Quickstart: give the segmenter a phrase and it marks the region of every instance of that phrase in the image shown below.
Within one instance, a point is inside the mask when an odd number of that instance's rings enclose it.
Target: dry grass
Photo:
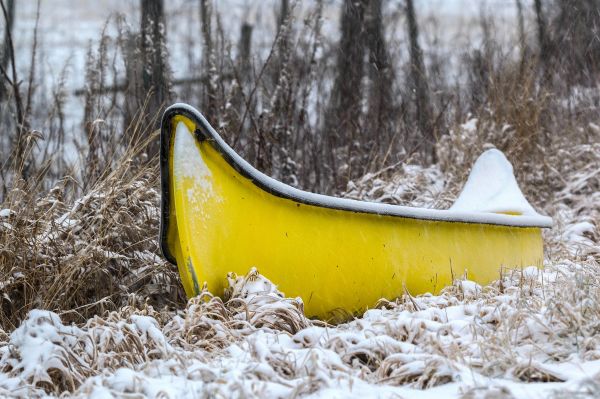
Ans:
[[[75,181],[67,176],[47,193],[39,197],[18,187],[12,189],[2,207],[9,210],[0,220],[0,279],[2,290],[0,313],[0,326],[6,330],[15,328],[31,308],[40,308],[58,311],[68,320],[83,321],[95,314],[116,309],[131,301],[148,301],[156,306],[163,306],[184,303],[176,269],[159,255],[156,236],[159,224],[157,166],[143,163],[139,148],[144,148],[139,142],[125,150],[118,162],[79,198],[69,200],[68,196]]]

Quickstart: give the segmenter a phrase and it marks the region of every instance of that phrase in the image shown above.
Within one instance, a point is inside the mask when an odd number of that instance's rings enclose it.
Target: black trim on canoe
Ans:
[[[175,257],[170,252],[167,242],[167,236],[170,220],[170,199],[169,152],[172,130],[171,119],[179,114],[193,121],[196,126],[195,135],[198,140],[207,140],[223,157],[229,165],[259,188],[275,196],[293,201],[302,204],[360,213],[400,217],[421,220],[479,224],[526,228],[531,227],[551,227],[551,219],[540,216],[544,221],[532,222],[537,217],[499,215],[495,214],[482,214],[494,219],[501,219],[513,217],[522,218],[528,218],[531,223],[519,223],[519,219],[500,221],[480,220],[471,214],[454,214],[452,218],[428,215],[426,216],[416,215],[418,208],[414,208],[385,204],[386,209],[374,209],[372,203],[364,201],[347,200],[315,194],[292,188],[276,181],[263,174],[241,159],[235,153],[222,139],[200,112],[186,104],[174,104],[165,110],[162,118],[160,140],[161,200],[161,221],[159,238],[161,250],[166,259],[173,264],[177,264]],[[428,212],[446,212],[441,210],[433,210],[427,209]],[[340,205],[340,199],[346,203]]]

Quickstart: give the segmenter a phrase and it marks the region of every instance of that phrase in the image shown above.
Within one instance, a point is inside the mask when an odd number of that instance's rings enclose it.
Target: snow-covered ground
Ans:
[[[190,301],[187,307],[167,320],[153,309],[126,309],[103,318],[95,317],[81,327],[64,325],[58,315],[48,311],[34,310],[10,336],[0,350],[0,394],[22,396],[43,394],[42,387],[49,384],[75,390],[75,396],[99,398],[138,394],[147,397],[406,397],[416,398],[493,397],[545,398],[570,393],[583,397],[596,397],[600,389],[600,338],[597,333],[599,265],[592,259],[578,263],[567,261],[548,263],[544,271],[533,268],[515,271],[488,287],[482,287],[470,281],[458,281],[438,296],[405,297],[395,302],[382,302],[380,308],[367,311],[363,317],[335,327],[304,318],[299,300],[281,298],[276,292],[251,291],[226,304],[208,294]],[[255,276],[240,283],[252,282],[256,287]]]
[[[600,393],[600,264],[600,247],[595,223],[600,219],[600,193],[585,194],[584,186],[596,183],[597,170],[590,165],[565,177],[567,184],[547,209],[554,218],[554,227],[544,235],[547,255],[544,269],[506,270],[503,276],[485,288],[469,280],[458,279],[438,295],[404,296],[393,301],[383,300],[362,316],[337,327],[305,318],[299,298],[286,298],[259,272],[251,269],[247,276],[230,279],[230,299],[225,302],[205,291],[178,311],[159,310],[147,305],[126,306],[103,316],[95,316],[77,326],[64,322],[65,315],[34,309],[14,331],[0,332],[0,396],[30,397],[69,392],[78,397],[106,398],[111,397],[285,397],[344,398],[348,397],[387,398],[498,398],[597,397]],[[443,197],[445,179],[437,166],[402,165],[391,174],[372,174],[349,187],[348,197],[425,206],[448,203]],[[587,145],[573,151],[582,155],[595,150]],[[75,205],[73,213],[91,199],[90,194]],[[76,228],[76,215],[71,215],[66,229]],[[2,210],[0,218],[12,218],[12,211]],[[493,150],[493,159],[501,156]]]

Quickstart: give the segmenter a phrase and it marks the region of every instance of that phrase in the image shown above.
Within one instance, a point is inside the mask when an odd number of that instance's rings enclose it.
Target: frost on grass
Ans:
[[[230,298],[225,302],[205,291],[177,312],[160,312],[147,305],[141,308],[127,307],[103,317],[95,317],[80,326],[65,325],[56,313],[34,310],[7,338],[0,351],[0,394],[25,395],[71,391],[75,396],[139,394],[151,397],[163,394],[173,397],[197,396],[282,397],[297,395],[330,396],[356,394],[415,397],[437,393],[448,397],[497,391],[543,397],[565,391],[584,393],[597,388],[600,381],[600,337],[597,332],[600,315],[600,277],[598,261],[591,258],[577,263],[568,260],[548,265],[544,271],[533,268],[510,271],[501,279],[484,288],[470,281],[458,280],[439,295],[405,296],[393,302],[382,300],[378,306],[351,322],[336,326],[309,320],[303,314],[301,301],[282,297],[273,284],[255,270],[242,277],[230,276]]]
[[[85,195],[73,200],[65,198],[67,178],[41,198],[29,199],[25,193],[16,189],[12,191],[8,209],[0,219],[0,328],[11,331],[18,326],[31,308],[38,308],[59,310],[64,321],[81,323],[94,315],[117,309],[128,304],[148,301],[158,307],[179,302],[181,288],[177,271],[160,256],[156,238],[161,210],[157,206],[161,197],[154,184],[155,180],[150,172],[127,176],[129,163],[124,162],[121,168],[116,169],[100,183],[90,188]]]

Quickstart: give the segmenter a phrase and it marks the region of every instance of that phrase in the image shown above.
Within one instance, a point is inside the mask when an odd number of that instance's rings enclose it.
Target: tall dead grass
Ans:
[[[68,320],[80,321],[86,320],[93,315],[116,309],[131,301],[148,302],[160,307],[184,303],[176,269],[165,261],[159,253],[156,236],[159,222],[158,166],[151,162],[142,161],[145,142],[155,139],[156,131],[151,136],[126,148],[117,162],[77,199],[70,196],[75,179],[65,175],[54,188],[39,197],[17,186],[11,190],[2,206],[5,210],[0,220],[0,278],[2,290],[0,324],[7,331],[14,329],[31,308],[40,308],[54,310],[66,316]]]

